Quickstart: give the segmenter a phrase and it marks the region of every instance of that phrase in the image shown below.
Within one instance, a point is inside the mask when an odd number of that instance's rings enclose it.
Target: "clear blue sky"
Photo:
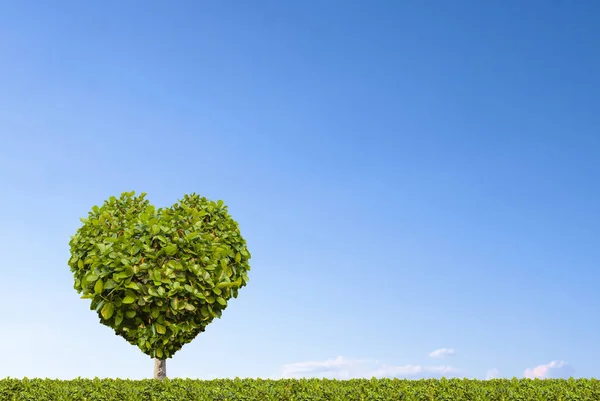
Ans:
[[[171,377],[408,376],[522,377],[526,375],[598,377],[600,222],[600,3],[593,1],[254,1],[250,2],[20,1],[0,3],[0,271],[3,285],[0,306],[0,377],[152,377],[152,360],[106,328],[73,289],[68,242],[92,206],[124,191],[146,192],[156,206],[167,206],[193,191],[215,200],[223,199],[238,222],[252,252],[250,283],[217,321],[167,363]]]

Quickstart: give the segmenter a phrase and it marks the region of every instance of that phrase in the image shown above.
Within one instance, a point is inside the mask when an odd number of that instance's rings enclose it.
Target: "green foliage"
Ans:
[[[98,401],[206,401],[220,400],[225,401],[293,401],[352,401],[356,400],[383,401],[442,401],[461,400],[484,401],[589,401],[600,400],[600,381],[596,379],[548,379],[544,380],[516,379],[497,379],[486,381],[463,379],[420,380],[416,381],[393,379],[364,379],[341,381],[323,379],[281,380],[242,379],[204,381],[187,379],[147,380],[138,381],[120,380],[78,379],[70,381],[46,380],[36,379],[32,380],[0,379],[0,400],[25,401],[70,401],[75,400]]]
[[[187,195],[172,207],[157,209],[146,200],[144,193],[136,197],[134,192],[122,193],[120,198],[111,197],[101,207],[95,206],[70,241],[71,255],[69,266],[74,275],[74,287],[83,298],[91,300],[90,308],[98,313],[101,323],[114,329],[116,333],[151,357],[162,359],[170,358],[184,345],[194,339],[216,317],[220,317],[230,298],[238,296],[238,290],[247,284],[250,254],[237,224],[230,216],[222,201],[214,202],[195,194]]]

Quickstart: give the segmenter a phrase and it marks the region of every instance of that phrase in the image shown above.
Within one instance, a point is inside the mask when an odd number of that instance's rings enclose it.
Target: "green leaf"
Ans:
[[[105,282],[103,287],[104,290],[108,290],[113,288],[117,285],[116,284],[112,279],[110,279]]]
[[[175,310],[177,310],[179,307],[179,302],[177,298],[173,298],[170,302],[171,307]]]
[[[156,352],[156,357],[160,359],[163,357],[163,353],[161,349],[157,349]],[[158,332],[158,329],[157,330]]]
[[[113,276],[114,279],[118,281],[122,281],[123,280],[131,277],[130,275],[125,272],[121,272]]]
[[[222,267],[222,268],[226,269],[228,266],[226,259],[222,259],[221,258],[220,263]]]
[[[84,267],[84,265],[83,260],[79,259],[78,262],[78,267],[79,269],[83,269]]]
[[[103,282],[101,279],[98,279],[95,284],[94,289],[95,294],[100,294],[103,290],[104,287]]]
[[[194,232],[196,231],[190,233],[185,236],[186,240],[191,241],[192,241],[198,237],[199,236],[198,232]]]
[[[123,320],[123,315],[122,311],[118,311],[115,317],[115,326],[120,326]]]
[[[240,263],[241,259],[241,253],[239,252],[237,252],[235,256],[235,261],[238,263]]]
[[[131,304],[135,302],[136,300],[137,299],[132,296],[129,295],[124,297],[122,303],[125,304]]]
[[[156,331],[157,332],[160,334],[165,334],[166,332],[166,327],[160,324],[156,323],[155,325]]]
[[[155,270],[154,273],[154,280],[156,281],[160,281],[162,280],[162,276],[160,271],[159,270]]]
[[[174,255],[177,251],[177,249],[178,249],[176,245],[172,244],[172,245],[167,246],[164,248],[163,248],[165,252],[168,256],[170,256]]]
[[[217,284],[216,287],[219,288],[229,288],[238,287],[242,285],[242,280],[240,277],[233,282],[222,282]]]
[[[138,284],[134,282],[131,282],[129,283],[124,287],[130,289],[139,290],[139,288]]]
[[[136,311],[127,311],[126,310],[125,315],[127,318],[132,318],[136,315]]]
[[[93,273],[90,273],[86,275],[83,280],[88,283],[90,283],[95,282],[98,278],[98,276]]]
[[[227,303],[226,300],[221,297],[218,297],[217,300],[217,302],[223,306],[226,306]]]
[[[109,319],[113,316],[114,310],[114,304],[110,303],[106,303],[103,307],[101,311],[101,314],[105,321]]]
[[[102,307],[105,305],[106,301],[102,300],[99,301],[99,303],[97,298],[93,299],[90,305],[90,309],[95,309],[97,312],[101,311]],[[96,305],[95,308],[94,307],[94,305]]]

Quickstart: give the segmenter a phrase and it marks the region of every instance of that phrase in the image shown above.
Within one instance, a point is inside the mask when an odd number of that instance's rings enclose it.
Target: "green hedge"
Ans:
[[[207,381],[186,379],[167,379],[163,381],[149,380],[78,379],[67,381],[44,379],[9,379],[0,379],[0,401],[70,401],[74,400],[97,401],[190,401],[276,400],[313,401],[319,400],[340,401],[363,400],[383,401],[392,400],[415,401],[483,400],[526,401],[569,401],[589,401],[600,400],[600,381],[596,379],[552,379],[540,380],[518,379],[497,379],[486,381],[463,379],[419,380],[379,379],[358,379],[345,381],[321,379],[280,380],[242,379],[224,379]]]

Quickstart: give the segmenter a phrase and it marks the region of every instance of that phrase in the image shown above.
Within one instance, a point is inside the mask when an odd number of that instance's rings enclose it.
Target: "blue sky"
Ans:
[[[0,271],[4,285],[0,305],[0,377],[152,377],[152,360],[106,328],[73,289],[68,242],[92,206],[124,191],[146,192],[156,206],[168,206],[191,191],[226,202],[252,251],[250,282],[215,323],[167,362],[170,377],[375,377],[599,376],[598,265],[600,258],[600,145],[598,99],[600,84],[600,5],[594,1],[452,1],[301,1],[206,2],[66,1],[40,2],[23,0],[0,3]]]

